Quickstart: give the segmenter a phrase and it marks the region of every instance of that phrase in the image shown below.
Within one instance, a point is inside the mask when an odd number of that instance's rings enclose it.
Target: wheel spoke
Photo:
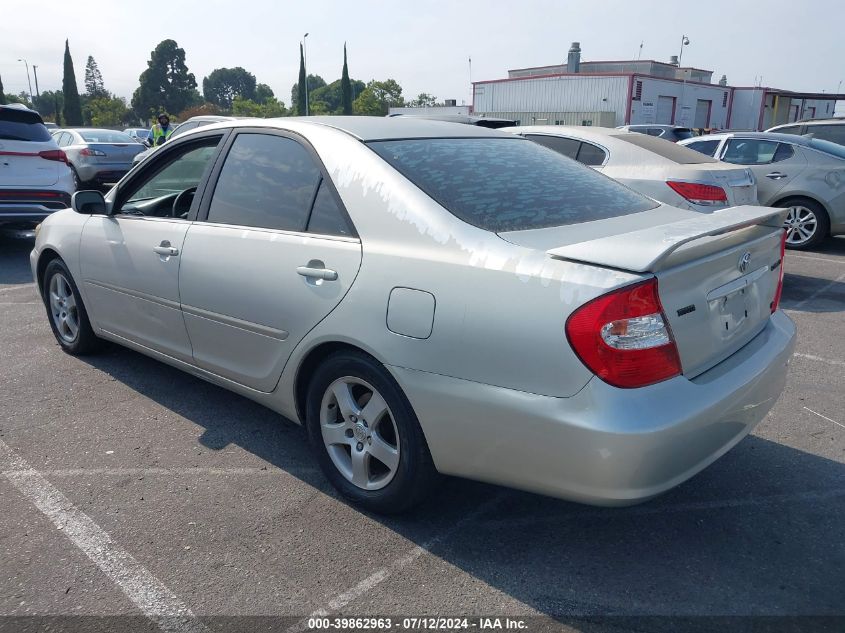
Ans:
[[[341,423],[339,424],[322,424],[322,435],[326,445],[337,445],[339,444],[348,445],[353,441],[345,434],[349,426],[347,423]]]
[[[797,230],[800,234],[802,239],[802,241],[806,241],[808,239],[812,236],[812,231],[811,231],[807,229],[803,226],[799,226]]]
[[[398,466],[399,460],[399,452],[395,447],[391,446],[376,433],[373,433],[371,438],[372,442],[368,449],[371,456],[385,465],[391,472],[395,471]]]
[[[377,392],[373,391],[370,399],[361,411],[361,418],[366,421],[370,428],[374,428],[388,408],[386,402]]]
[[[354,446],[351,452],[352,472],[352,482],[356,485],[362,488],[366,488],[369,481],[368,466],[369,455],[363,451],[358,451]]]
[[[351,389],[351,385],[345,382],[337,382],[332,387],[332,391],[339,407],[344,418],[348,419],[350,415],[360,416],[360,408],[354,398]]]
[[[53,308],[54,313],[59,311],[59,303],[61,300],[57,293],[51,290],[49,294],[50,298],[50,303],[52,310]]]
[[[71,311],[75,311],[76,309],[76,304],[75,299],[73,294],[72,293],[67,297],[66,302],[66,307],[69,312]]]

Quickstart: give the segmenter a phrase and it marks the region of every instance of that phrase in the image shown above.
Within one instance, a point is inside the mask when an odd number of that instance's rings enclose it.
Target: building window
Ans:
[[[593,125],[593,121],[591,120],[582,120],[581,126],[591,126]]]
[[[723,108],[727,106],[728,96],[728,92],[724,92],[723,95],[722,106]]]

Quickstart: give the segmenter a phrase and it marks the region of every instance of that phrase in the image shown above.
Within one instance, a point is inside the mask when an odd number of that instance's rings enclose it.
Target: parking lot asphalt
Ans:
[[[59,351],[27,267],[33,238],[5,233],[0,236],[0,534],[0,630],[19,630],[27,621],[12,616],[177,616],[156,624],[166,630],[195,630],[180,616],[198,616],[213,631],[216,616],[289,616],[293,619],[267,621],[304,630],[308,614],[382,616],[457,615],[537,617],[529,623],[569,630],[715,630],[710,616],[845,616],[845,238],[830,240],[816,252],[787,253],[783,307],[798,325],[799,339],[784,395],[752,435],[698,476],[650,503],[623,509],[594,508],[468,481],[452,480],[414,514],[389,519],[364,513],[340,500],[313,464],[302,429],[259,405],[131,351],[114,346],[97,356],[76,359]],[[731,626],[759,625],[759,619],[729,619]],[[152,621],[138,617],[138,630],[157,630]],[[821,620],[812,626],[837,627],[845,620]]]

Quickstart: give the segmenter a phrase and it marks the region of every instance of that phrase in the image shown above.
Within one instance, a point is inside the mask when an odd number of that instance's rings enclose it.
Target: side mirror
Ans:
[[[104,197],[101,192],[93,190],[76,191],[72,196],[71,203],[71,208],[76,212],[82,214],[107,214],[107,205]]]

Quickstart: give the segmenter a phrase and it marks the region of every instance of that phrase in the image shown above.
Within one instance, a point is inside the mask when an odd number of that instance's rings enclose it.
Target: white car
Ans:
[[[53,212],[70,206],[71,195],[75,190],[74,180],[65,155],[51,136],[38,113],[20,106],[0,106],[0,225],[32,228]]]
[[[750,170],[722,163],[668,141],[644,134],[609,128],[573,126],[523,126],[506,129],[511,133],[518,134],[589,166],[656,200],[678,207],[706,213],[723,208],[748,204],[757,204],[757,193],[755,180]]]

